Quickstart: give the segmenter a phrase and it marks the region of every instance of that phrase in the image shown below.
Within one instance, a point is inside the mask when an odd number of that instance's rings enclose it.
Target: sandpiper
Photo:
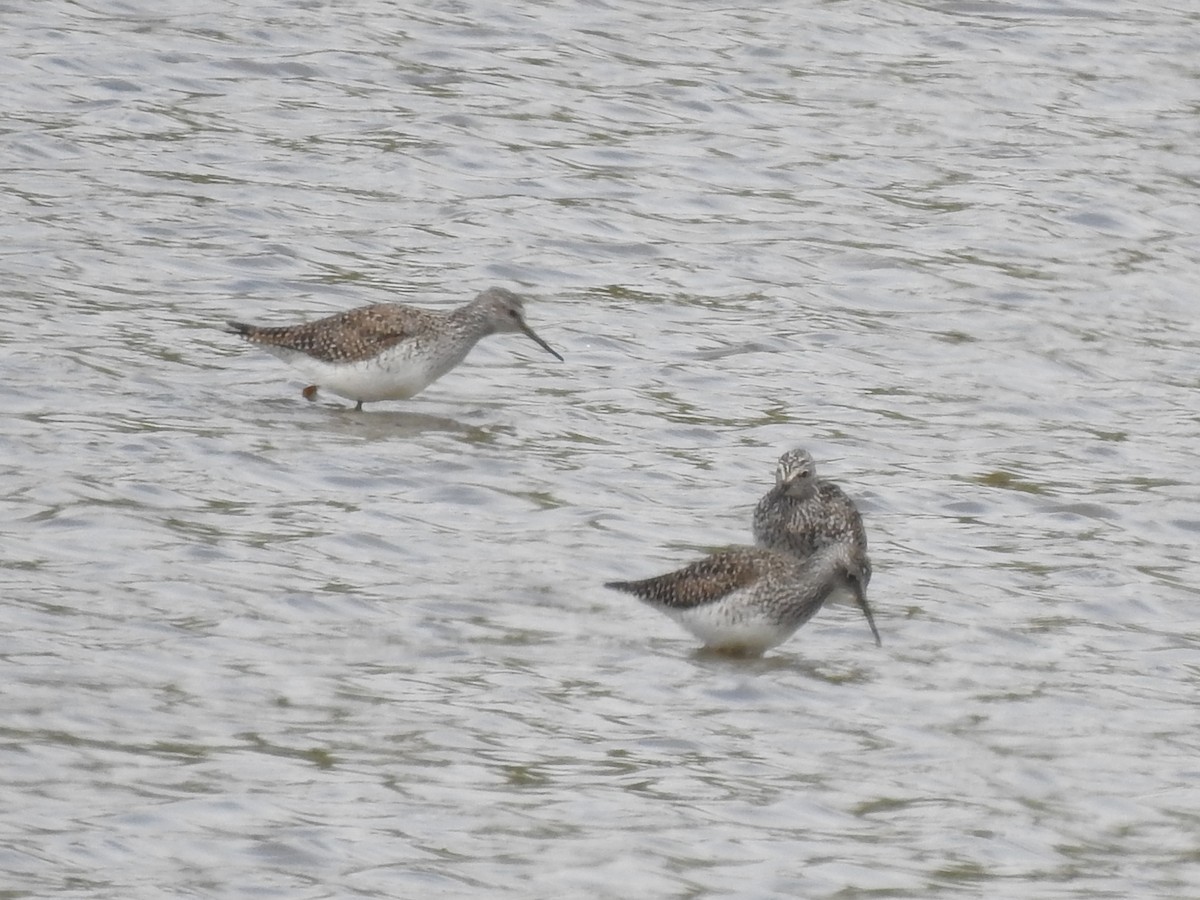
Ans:
[[[679,570],[646,580],[609,582],[605,586],[630,593],[670,617],[699,638],[707,649],[735,655],[756,656],[786,640],[818,611],[833,592],[844,588],[852,593],[866,617],[877,644],[882,644],[866,596],[866,560],[854,546],[843,542],[824,546],[805,560],[780,551],[751,547],[735,547],[711,555]]]
[[[805,559],[821,547],[836,543],[844,543],[854,548],[864,566],[864,586],[870,581],[871,569],[867,553],[867,538],[861,515],[850,498],[837,485],[817,478],[816,465],[811,455],[801,448],[786,451],[779,459],[775,474],[776,484],[758,503],[753,516],[753,532],[758,546],[793,554]]]
[[[521,297],[506,289],[492,286],[469,303],[446,313],[394,303],[364,306],[299,325],[271,327],[228,321],[229,329],[297,368],[313,382],[301,392],[311,401],[320,387],[353,401],[360,411],[364,402],[411,398],[459,364],[479,340],[494,333],[522,332],[561,362],[562,356],[526,325]]]

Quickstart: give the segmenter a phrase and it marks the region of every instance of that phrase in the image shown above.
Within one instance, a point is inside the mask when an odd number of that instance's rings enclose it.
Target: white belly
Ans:
[[[692,633],[711,649],[735,651],[751,654],[759,654],[782,643],[796,631],[799,625],[784,625],[736,602],[738,594],[717,602],[687,609],[660,609]]]
[[[405,354],[403,345],[367,360],[348,363],[328,363],[289,349],[269,346],[262,347],[288,363],[317,386],[350,400],[368,402],[383,400],[407,399],[417,394],[456,365],[462,359],[437,355]]]

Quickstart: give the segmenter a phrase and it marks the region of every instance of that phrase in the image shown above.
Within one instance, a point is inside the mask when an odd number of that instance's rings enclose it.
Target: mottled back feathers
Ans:
[[[739,548],[716,553],[671,573],[637,581],[623,581],[606,583],[607,587],[633,594],[651,605],[679,609],[685,609],[714,602],[738,589],[747,587],[762,577],[771,561],[770,557],[749,548]]]
[[[353,309],[310,322],[288,326],[263,326],[231,321],[229,327],[253,343],[286,348],[328,363],[350,363],[371,359],[387,349],[432,329],[437,321],[444,318],[444,314],[399,304],[376,304]]]
[[[861,516],[853,502],[840,487],[828,481],[817,481],[809,497],[800,499],[789,494],[786,485],[776,485],[760,501],[755,511],[753,525],[755,540],[759,545],[807,557],[823,545],[845,541],[866,550],[867,537]]]

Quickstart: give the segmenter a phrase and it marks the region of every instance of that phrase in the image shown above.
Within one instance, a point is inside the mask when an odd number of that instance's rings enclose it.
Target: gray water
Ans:
[[[1,712],[0,897],[587,897],[1187,897],[1200,895],[1200,791],[1197,432],[1200,266],[1200,10],[1189,4],[967,2],[731,4],[439,2],[258,2],[41,2],[0,4],[0,313]],[[851,607],[831,607],[762,661],[708,660],[674,623],[601,583],[668,571],[715,547],[749,540],[750,513],[784,448],[806,446],[864,510],[876,572],[871,587],[883,648]],[[567,358],[561,364],[518,335],[493,337],[419,398],[352,411],[335,397],[305,403],[297,374],[221,331],[226,317],[287,323],[388,299],[447,309],[494,283],[528,294],[530,323]]]

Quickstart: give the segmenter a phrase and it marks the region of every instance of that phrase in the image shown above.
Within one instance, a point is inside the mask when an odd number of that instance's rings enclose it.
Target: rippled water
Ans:
[[[0,5],[4,183],[0,198],[2,472],[2,897],[203,897],[1184,897],[1200,893],[1197,436],[1200,12],[1137,4],[823,3],[764,9],[657,3],[352,3],[45,3]],[[669,570],[711,547],[749,539],[750,512],[783,449],[806,445],[863,507],[872,544],[881,650],[854,609],[832,607],[760,662],[705,660],[675,624],[600,584]],[[567,358],[561,365],[519,336],[495,337],[418,399],[352,412],[336,400],[307,404],[291,371],[220,331],[226,317],[289,322],[388,298],[446,308],[495,283],[531,294],[530,323]]]

